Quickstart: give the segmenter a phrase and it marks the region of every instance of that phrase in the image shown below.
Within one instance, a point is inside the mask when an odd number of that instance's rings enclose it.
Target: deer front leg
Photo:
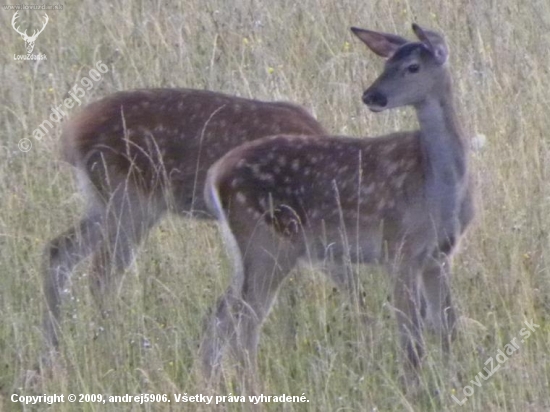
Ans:
[[[418,282],[421,265],[416,260],[413,262],[405,260],[401,262],[396,269],[393,299],[399,331],[402,350],[405,357],[405,380],[407,386],[416,384],[418,380],[418,373],[422,359],[424,355],[424,344],[422,335],[420,318],[421,304],[418,291]]]
[[[428,325],[436,331],[440,335],[442,347],[446,353],[450,352],[450,343],[455,336],[456,315],[451,298],[450,285],[450,277],[451,273],[450,264],[450,260],[448,256],[442,254],[437,258],[430,258],[423,269],[422,273],[423,293],[426,303],[426,318]]]

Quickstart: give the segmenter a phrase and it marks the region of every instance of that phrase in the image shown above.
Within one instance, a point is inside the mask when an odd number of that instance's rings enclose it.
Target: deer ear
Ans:
[[[429,48],[435,58],[436,62],[441,65],[447,61],[449,56],[449,52],[445,41],[443,37],[437,33],[427,30],[422,29],[419,25],[413,23],[412,28],[414,32],[421,42]]]
[[[371,51],[380,56],[386,58],[390,58],[397,50],[400,47],[408,42],[407,40],[398,36],[390,34],[376,32],[355,27],[351,27],[351,31],[362,41],[368,46]]]

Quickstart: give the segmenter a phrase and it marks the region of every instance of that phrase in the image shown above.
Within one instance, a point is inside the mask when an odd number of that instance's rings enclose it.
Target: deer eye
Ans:
[[[418,64],[412,64],[407,67],[407,71],[410,73],[417,73],[419,71],[420,67]]]

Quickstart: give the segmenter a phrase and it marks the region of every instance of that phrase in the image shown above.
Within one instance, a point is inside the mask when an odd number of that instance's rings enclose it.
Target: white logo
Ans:
[[[33,30],[33,36],[28,36],[26,31],[21,33],[20,29],[16,26],[16,21],[18,17],[18,10],[14,15],[12,19],[12,25],[15,31],[21,35],[26,44],[26,49],[28,54],[31,54],[34,48],[35,42],[38,36],[45,28],[49,20],[48,15],[44,12],[44,20],[42,28],[39,31]]]

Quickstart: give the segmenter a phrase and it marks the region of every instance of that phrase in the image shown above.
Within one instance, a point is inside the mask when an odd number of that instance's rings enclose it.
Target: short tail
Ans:
[[[244,280],[244,267],[241,249],[229,225],[228,219],[220,198],[219,187],[221,175],[220,171],[222,162],[218,161],[209,169],[206,180],[204,192],[204,196],[207,208],[216,217],[222,236],[223,242],[227,252],[230,256],[232,263],[234,274],[232,287],[235,292],[241,291]]]

